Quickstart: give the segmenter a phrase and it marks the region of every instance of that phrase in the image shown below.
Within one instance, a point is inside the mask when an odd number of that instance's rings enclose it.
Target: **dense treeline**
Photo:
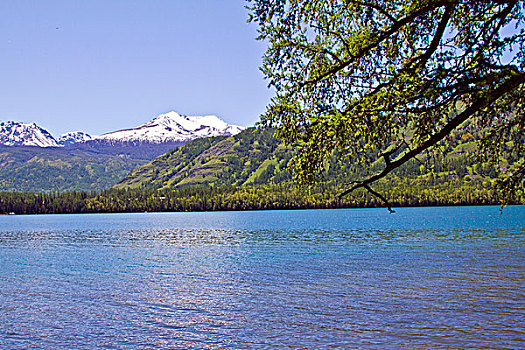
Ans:
[[[326,182],[310,188],[300,188],[291,183],[268,185],[259,185],[238,187],[230,186],[214,187],[206,186],[175,189],[110,189],[98,192],[32,193],[8,192],[0,193],[0,213],[32,214],[65,213],[133,212],[154,211],[195,211],[240,210],[295,209],[320,208],[367,207],[382,207],[383,203],[366,192],[357,192],[340,200],[337,196],[343,188],[335,183]],[[429,177],[428,178],[406,179],[399,178],[379,183],[377,188],[390,199],[394,206],[470,205],[498,204],[499,202],[492,191],[490,184],[485,181]]]

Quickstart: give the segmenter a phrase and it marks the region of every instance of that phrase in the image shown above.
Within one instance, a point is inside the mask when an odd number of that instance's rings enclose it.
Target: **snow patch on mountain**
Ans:
[[[93,137],[86,133],[78,131],[74,132],[69,132],[60,136],[57,141],[58,145],[65,146],[77,143],[85,142],[90,140],[94,138]]]
[[[10,121],[5,122],[0,122],[0,144],[11,146],[28,146],[51,147],[58,147],[59,145],[54,137],[46,130],[33,123],[25,123]]]
[[[152,143],[175,142],[186,142],[198,138],[217,136],[227,136],[234,135],[245,129],[243,127],[229,124],[214,115],[198,116],[185,116],[173,111],[168,113],[159,115],[151,121],[135,128],[117,131],[109,133],[96,137],[96,139],[121,141],[132,142],[148,142]]]

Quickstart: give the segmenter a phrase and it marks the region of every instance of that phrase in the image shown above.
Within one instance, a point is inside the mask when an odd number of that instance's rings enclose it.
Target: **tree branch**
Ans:
[[[445,7],[445,11],[438,26],[435,34],[429,46],[426,51],[422,54],[414,58],[414,60],[410,62],[411,64],[415,63],[419,66],[424,66],[438,47],[442,37],[450,19],[455,6],[454,4],[450,4]]]
[[[316,84],[325,78],[342,70],[365,55],[371,50],[377,47],[385,40],[400,29],[405,25],[412,22],[416,18],[434,9],[442,6],[449,5],[452,1],[442,0],[444,1],[438,1],[418,9],[392,24],[389,28],[377,34],[377,40],[365,46],[358,50],[357,54],[350,57],[344,61],[321,74],[317,77],[307,80],[299,85],[299,88],[312,84]]]
[[[363,187],[373,195],[377,197],[383,201],[387,207],[387,208],[391,214],[396,212],[392,209],[391,205],[387,199],[379,193],[373,190],[368,186],[370,185],[364,185]]]
[[[391,162],[391,158],[390,160],[391,155],[398,151],[403,145],[404,144],[406,144],[405,140],[401,140],[399,143],[392,148],[385,151],[379,154],[380,159],[381,157],[384,158],[385,164],[388,166]]]
[[[342,192],[339,196],[340,198],[350,193],[359,188],[367,188],[370,184],[384,177],[394,170],[402,165],[422,152],[435,145],[446,137],[453,130],[476,113],[494,102],[505,94],[513,90],[525,82],[525,71],[510,77],[507,81],[503,83],[498,87],[490,92],[473,100],[469,107],[452,119],[438,132],[429,137],[426,141],[403,155],[399,158],[387,164],[381,172],[357,183],[349,189]]]
[[[347,2],[361,6],[369,7],[374,9],[386,17],[391,21],[395,23],[397,20],[386,10],[380,6],[376,4],[368,2],[362,1],[350,0]]]

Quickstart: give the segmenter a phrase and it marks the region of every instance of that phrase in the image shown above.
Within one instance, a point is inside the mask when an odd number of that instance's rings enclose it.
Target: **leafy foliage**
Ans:
[[[504,204],[524,194],[525,115],[523,109],[525,98],[525,40],[523,1],[511,0],[474,1],[460,0],[248,0],[252,21],[259,24],[259,39],[267,41],[269,45],[261,69],[276,93],[261,121],[262,126],[278,127],[279,136],[289,144],[297,144],[300,150],[293,160],[295,177],[302,183],[314,183],[335,157],[364,168],[363,174],[368,174],[348,186],[343,195],[360,187],[372,191],[370,185],[416,157],[429,158],[429,152],[439,155],[448,148],[445,143],[453,130],[467,126],[477,133],[480,153],[485,161],[491,161],[500,175],[499,187]],[[372,173],[379,160],[381,166]]]

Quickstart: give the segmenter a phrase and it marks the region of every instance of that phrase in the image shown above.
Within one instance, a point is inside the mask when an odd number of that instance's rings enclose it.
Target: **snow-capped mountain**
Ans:
[[[229,124],[214,115],[198,116],[185,116],[173,111],[168,113],[159,115],[151,121],[147,123],[131,129],[122,130],[104,134],[94,139],[113,141],[136,142],[162,143],[167,142],[186,142],[198,138],[215,136],[234,135],[245,129],[243,127]]]
[[[94,138],[88,134],[83,132],[78,131],[76,132],[69,132],[60,136],[57,141],[58,144],[62,146],[66,146],[72,144],[89,141],[90,140]]]
[[[129,142],[133,143],[170,144],[180,145],[192,139],[215,136],[227,136],[234,135],[242,131],[243,127],[229,124],[214,115],[198,116],[184,116],[172,111],[158,116],[149,122],[134,128],[112,132],[93,137],[83,132],[70,132],[62,135],[56,139],[46,130],[33,123],[26,123],[10,121],[6,122],[0,122],[0,145],[17,146],[62,147],[74,144],[87,142],[92,140],[101,143],[122,143]]]
[[[59,146],[56,139],[46,130],[33,123],[25,123],[10,121],[5,122],[0,122],[0,144],[11,146],[28,146],[51,147],[55,147]]]

